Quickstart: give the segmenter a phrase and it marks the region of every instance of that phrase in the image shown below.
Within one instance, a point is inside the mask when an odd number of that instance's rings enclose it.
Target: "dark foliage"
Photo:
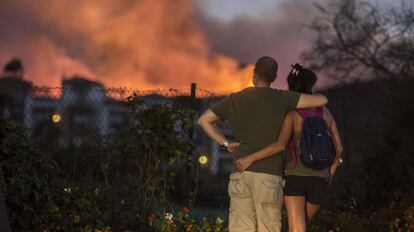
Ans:
[[[137,96],[131,96],[127,101],[129,112],[129,121],[120,132],[107,137],[97,135],[84,138],[80,144],[74,145],[65,151],[60,151],[46,156],[31,145],[22,126],[2,119],[1,124],[1,181],[9,210],[11,225],[15,231],[88,231],[110,227],[114,231],[149,231],[147,217],[150,212],[167,210],[172,211],[171,199],[180,195],[189,195],[174,185],[179,177],[182,184],[186,181],[182,178],[186,163],[187,150],[192,146],[187,132],[191,125],[191,111],[170,104],[149,106]]]
[[[311,50],[304,54],[304,58],[313,69],[319,70],[343,85],[324,91],[329,99],[329,106],[337,121],[344,145],[344,162],[334,179],[329,202],[317,217],[312,228],[333,229],[339,228],[343,231],[388,231],[390,222],[413,202],[414,186],[414,176],[412,170],[414,163],[413,129],[414,103],[412,96],[414,63],[414,36],[414,9],[406,0],[399,8],[380,9],[365,1],[345,0],[327,7],[318,6],[324,16],[316,18],[311,27],[318,35]],[[339,226],[343,221],[350,221],[348,225]]]
[[[23,67],[22,63],[20,59],[15,58],[15,59],[12,60],[4,66],[4,70],[2,70],[6,73],[13,73],[15,74],[24,72],[23,71]]]

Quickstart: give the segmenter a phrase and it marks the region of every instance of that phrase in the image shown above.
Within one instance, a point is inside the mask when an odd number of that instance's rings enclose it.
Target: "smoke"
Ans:
[[[45,0],[41,1],[23,0],[1,0],[0,5],[0,65],[15,57],[21,58],[25,67],[25,77],[38,85],[59,85],[62,77],[78,74],[103,82],[107,86],[126,86],[139,89],[168,88],[187,88],[191,82],[196,82],[199,86],[219,93],[237,90],[248,85],[251,77],[251,67],[241,68],[235,59],[219,54],[211,54],[203,32],[195,19],[193,5],[190,0],[171,1],[167,0],[125,0],[121,1],[115,0]]]
[[[204,29],[209,45],[214,52],[225,54],[245,63],[254,63],[257,58],[263,55],[269,55],[275,58],[279,63],[279,74],[274,87],[286,88],[286,78],[291,65],[301,61],[301,53],[310,48],[315,35],[306,27],[319,13],[314,4],[317,1],[301,0],[285,0],[275,1],[273,7],[263,10],[260,15],[254,16],[237,16],[227,21],[220,20],[216,17],[210,15],[202,10],[210,3],[208,0],[200,0],[197,5],[201,24]],[[324,85],[327,81],[324,77],[320,76],[319,86]],[[325,4],[329,1],[318,0],[318,4]]]
[[[280,70],[275,87],[286,88],[285,77],[290,69],[290,65],[300,61],[300,54],[310,46],[314,35],[304,27],[317,14],[312,0],[279,0],[273,7],[263,10],[259,17],[239,16],[229,21],[220,20],[208,14],[205,9],[207,0],[110,0],[44,0],[40,1],[24,0],[1,0],[0,5],[0,66],[15,57],[21,58],[25,67],[25,78],[37,85],[59,86],[63,76],[80,75],[99,81],[109,87],[125,86],[137,89],[172,88],[187,88],[192,81],[200,87],[219,93],[226,93],[239,90],[250,84],[252,71],[252,65],[259,56],[269,55],[278,59]],[[319,84],[324,83],[324,79],[320,78]]]

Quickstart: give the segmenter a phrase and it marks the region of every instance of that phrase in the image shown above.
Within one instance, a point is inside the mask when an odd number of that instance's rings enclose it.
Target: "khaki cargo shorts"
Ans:
[[[230,179],[228,187],[228,191],[230,198],[229,223],[229,232],[245,232],[249,231],[268,232],[279,232],[281,229],[281,210],[283,202],[283,181],[282,177],[268,174],[244,171],[243,173],[237,172],[230,175]]]

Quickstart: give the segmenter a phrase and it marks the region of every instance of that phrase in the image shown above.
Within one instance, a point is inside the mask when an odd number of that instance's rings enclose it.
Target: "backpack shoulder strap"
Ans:
[[[309,112],[305,109],[297,109],[296,112],[298,112],[300,116],[304,119],[305,119],[310,116]],[[320,119],[323,115],[323,107],[317,107],[315,110],[315,115],[316,117],[320,117]]]
[[[304,119],[310,116],[309,115],[309,114],[307,110],[305,109],[297,109],[296,112]]]
[[[297,164],[297,158],[295,146],[293,140],[294,139],[291,139],[289,145],[292,156],[292,168],[295,168]]]
[[[318,117],[322,118],[323,116],[323,107],[317,107],[315,110],[315,116]]]

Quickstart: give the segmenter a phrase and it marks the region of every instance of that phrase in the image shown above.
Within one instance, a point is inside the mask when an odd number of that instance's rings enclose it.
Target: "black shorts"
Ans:
[[[285,181],[284,194],[286,196],[304,196],[307,201],[312,204],[318,205],[322,205],[326,201],[329,185],[329,178],[323,178],[312,176],[296,176],[290,175],[285,177],[286,183]]]

